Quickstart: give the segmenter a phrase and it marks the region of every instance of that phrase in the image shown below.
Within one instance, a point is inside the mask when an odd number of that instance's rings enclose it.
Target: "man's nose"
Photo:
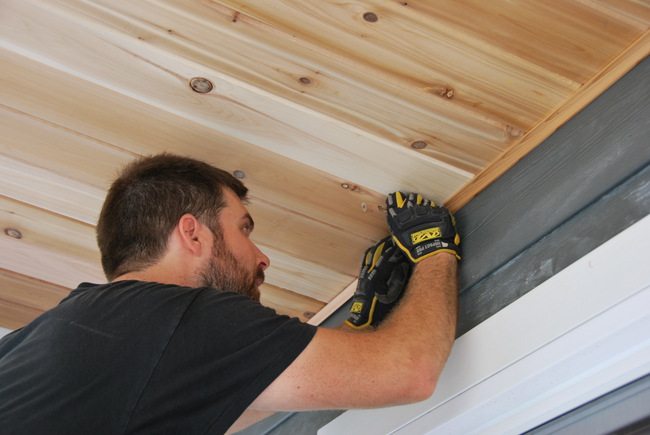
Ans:
[[[258,252],[258,265],[263,269],[261,270],[266,270],[270,265],[270,260],[268,256],[266,256],[256,245],[256,248]]]

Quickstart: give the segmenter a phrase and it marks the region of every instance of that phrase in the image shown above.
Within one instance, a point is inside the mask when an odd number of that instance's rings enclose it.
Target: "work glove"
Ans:
[[[425,199],[419,194],[412,193],[406,194],[398,191],[387,195],[387,220],[395,243],[406,255],[414,263],[442,252],[453,253],[460,261],[460,237],[456,230],[455,219],[446,208],[438,206],[432,201]]]
[[[365,253],[363,258],[356,291],[352,299],[352,304],[350,310],[350,316],[344,323],[354,329],[365,329],[378,326],[396,304],[401,296],[408,282],[412,266],[400,249],[395,246],[390,236],[368,249]]]

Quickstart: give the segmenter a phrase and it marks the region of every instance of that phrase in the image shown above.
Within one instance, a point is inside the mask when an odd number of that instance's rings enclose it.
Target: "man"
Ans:
[[[247,190],[241,182],[224,171],[192,159],[165,154],[141,159],[127,166],[109,190],[96,230],[108,284],[83,283],[56,307],[0,341],[0,432],[15,434],[201,434],[224,433],[245,409],[272,411],[376,407],[413,402],[430,397],[453,342],[456,319],[456,268],[459,240],[449,213],[418,196],[390,195],[388,219],[395,244],[381,244],[365,257],[367,269],[379,271],[382,263],[399,248],[415,265],[408,287],[399,305],[375,332],[363,333],[317,328],[278,314],[258,304],[259,287],[271,262],[249,238],[255,224],[244,204]],[[371,282],[382,274],[369,272],[363,282]]]

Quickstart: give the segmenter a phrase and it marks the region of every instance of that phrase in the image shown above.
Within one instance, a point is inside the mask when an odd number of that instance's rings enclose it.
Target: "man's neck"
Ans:
[[[196,279],[193,275],[178,273],[173,270],[173,269],[162,264],[157,264],[139,271],[128,272],[119,276],[112,280],[112,282],[131,280],[154,282],[165,284],[170,284],[189,287],[197,287]]]

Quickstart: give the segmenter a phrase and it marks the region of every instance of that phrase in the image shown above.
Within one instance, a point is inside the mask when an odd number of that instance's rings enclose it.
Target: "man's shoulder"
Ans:
[[[156,297],[161,298],[167,296],[173,296],[174,298],[195,297],[205,289],[199,288],[186,287],[173,284],[166,284],[157,282],[129,280],[97,284],[98,283],[81,282],[62,302],[67,300],[76,298],[87,299],[113,299],[117,298],[122,299],[134,299],[150,297]]]

